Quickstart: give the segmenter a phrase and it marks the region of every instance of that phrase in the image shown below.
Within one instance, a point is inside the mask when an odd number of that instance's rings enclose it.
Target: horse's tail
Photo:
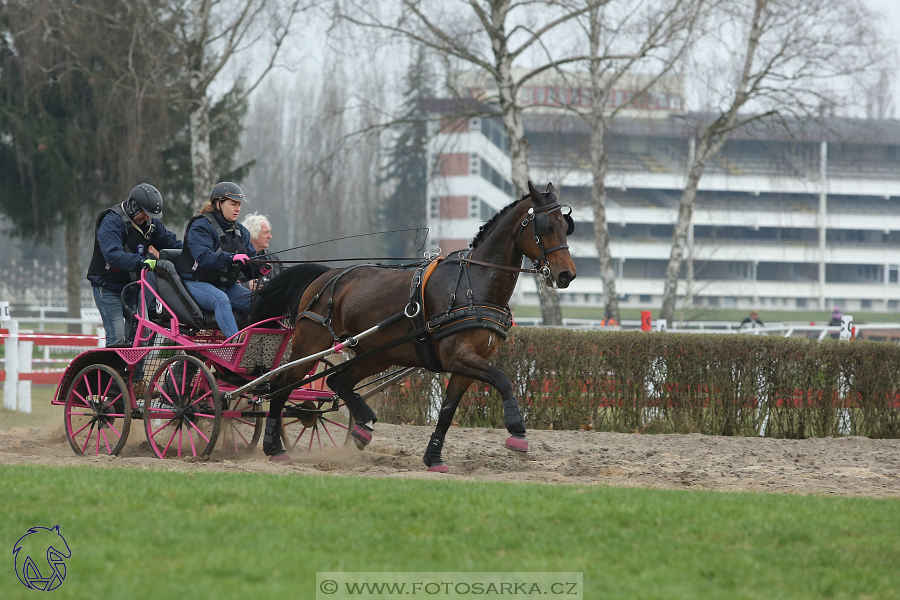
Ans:
[[[292,321],[297,317],[300,301],[305,291],[314,280],[333,268],[322,264],[311,263],[297,265],[284,270],[273,278],[257,292],[249,318],[250,323],[256,323],[266,319],[287,315]]]

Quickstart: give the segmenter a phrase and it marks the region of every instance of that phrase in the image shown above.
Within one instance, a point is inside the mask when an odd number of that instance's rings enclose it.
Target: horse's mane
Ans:
[[[299,264],[283,270],[264,286],[256,291],[248,321],[254,323],[270,318],[286,315],[294,322],[299,311],[299,304],[304,292],[310,284],[322,274],[332,269],[332,267],[320,264],[313,263],[309,264]]]
[[[478,232],[469,245],[473,249],[477,248],[479,244],[493,229],[506,213],[525,199],[530,198],[530,194],[526,194],[519,199],[512,202],[503,208],[489,220],[485,224],[480,227]]]

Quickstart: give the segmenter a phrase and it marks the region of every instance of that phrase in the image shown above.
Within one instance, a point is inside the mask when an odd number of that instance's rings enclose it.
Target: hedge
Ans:
[[[900,346],[883,342],[822,340],[768,336],[623,332],[587,332],[548,328],[516,328],[491,362],[510,377],[529,429],[589,429],[620,432],[685,433],[796,438],[854,435],[884,438],[900,438]],[[448,375],[420,371],[405,383],[382,394],[377,407],[381,421],[425,425],[434,424]],[[503,427],[503,411],[498,393],[482,382],[475,382],[460,402],[455,419],[462,426]]]

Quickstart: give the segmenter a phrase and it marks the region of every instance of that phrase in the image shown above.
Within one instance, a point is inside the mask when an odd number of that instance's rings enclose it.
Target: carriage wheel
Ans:
[[[144,428],[150,447],[158,458],[193,456],[206,456],[214,449],[222,420],[222,406],[218,387],[210,370],[197,358],[187,355],[177,355],[165,361],[154,374],[144,402]]]
[[[216,451],[228,456],[237,456],[249,454],[257,445],[264,428],[265,416],[249,416],[237,415],[238,412],[261,411],[261,403],[258,399],[241,396],[228,401],[223,410],[223,423],[219,435]]]
[[[293,398],[288,400],[284,410],[282,421],[282,438],[285,448],[289,452],[297,450],[308,453],[317,453],[343,447],[350,439],[350,429],[353,423],[353,419],[343,400],[337,398],[325,384],[325,377],[298,389],[308,398]],[[333,366],[330,362],[323,360],[316,364],[314,372],[318,373]]]
[[[131,404],[126,385],[121,376],[112,367],[97,364],[88,366],[78,373],[70,386],[66,396],[64,417],[67,439],[77,455],[118,455],[126,443],[131,425]]]

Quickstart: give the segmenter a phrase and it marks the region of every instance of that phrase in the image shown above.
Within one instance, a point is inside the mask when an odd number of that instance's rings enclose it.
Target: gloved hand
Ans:
[[[235,254],[233,257],[232,261],[235,262],[240,262],[242,265],[245,264],[248,259],[249,261],[249,256],[246,254]]]
[[[156,263],[157,261],[154,259],[147,259],[143,261],[144,268],[146,268],[152,271],[155,269]]]
[[[259,270],[260,274],[264,276],[269,275],[272,271],[273,268],[271,263],[263,263],[265,264],[261,265]]]

